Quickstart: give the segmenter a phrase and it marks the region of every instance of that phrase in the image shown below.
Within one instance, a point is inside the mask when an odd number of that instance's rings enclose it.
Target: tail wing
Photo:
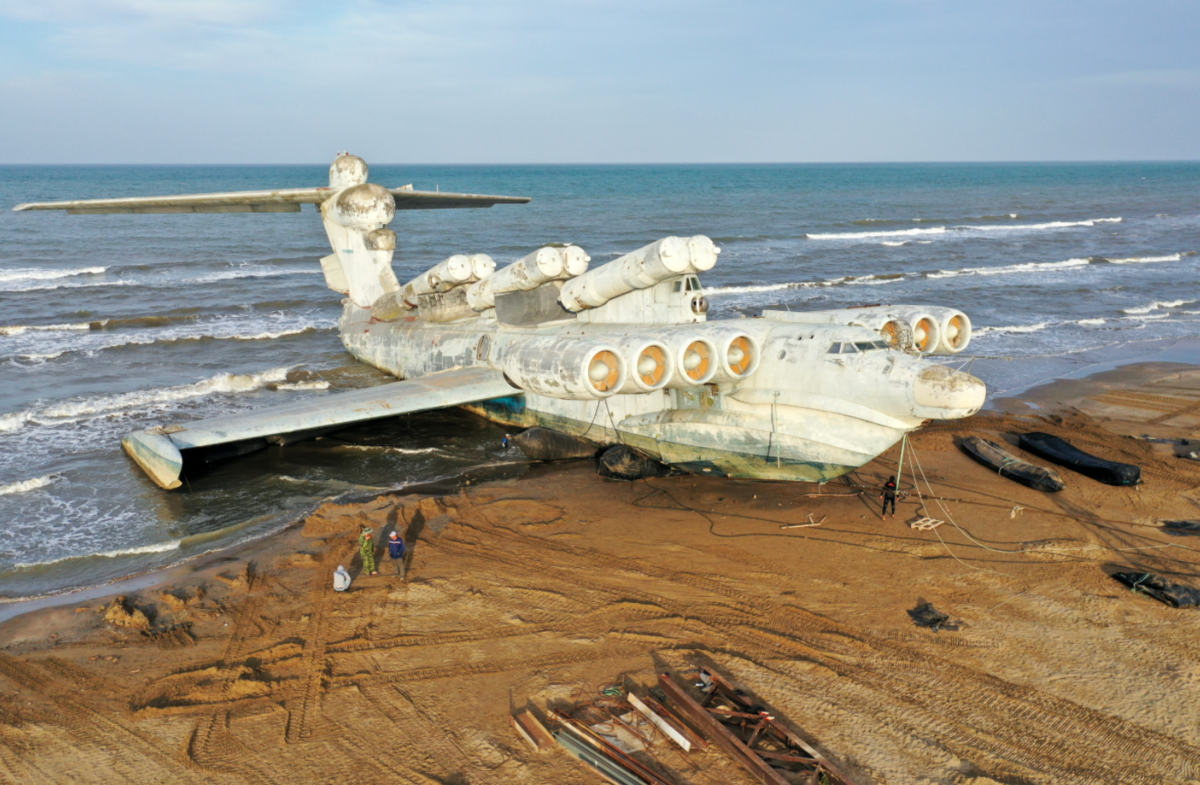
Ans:
[[[341,189],[325,187],[146,197],[80,200],[19,204],[13,211],[63,210],[72,215],[115,214],[173,214],[180,213],[299,212],[303,204],[320,204],[339,193]],[[526,197],[418,191],[409,188],[386,189],[394,196],[396,210],[417,209],[484,208],[499,204],[521,204],[531,201]]]

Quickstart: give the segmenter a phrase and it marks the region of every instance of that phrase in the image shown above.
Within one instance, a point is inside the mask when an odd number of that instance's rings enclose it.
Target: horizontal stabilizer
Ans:
[[[340,191],[327,187],[147,197],[136,197],[18,204],[13,211],[64,210],[70,214],[147,214],[260,212],[299,212],[302,204],[320,204]],[[418,191],[406,188],[388,189],[394,198],[396,210],[415,209],[481,208],[503,203],[528,203],[530,198],[522,197]]]
[[[521,393],[496,368],[478,367],[453,370],[369,388],[321,396],[235,415],[183,424],[174,424],[129,434],[121,441],[125,450],[155,483],[166,489],[180,487],[184,450],[260,440],[264,443],[292,434],[292,440],[371,420],[477,402]]]

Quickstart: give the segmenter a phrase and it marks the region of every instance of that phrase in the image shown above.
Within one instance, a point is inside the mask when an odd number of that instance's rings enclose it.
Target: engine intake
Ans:
[[[627,366],[620,350],[612,344],[582,339],[578,337],[535,336],[518,341],[511,346],[497,347],[495,363],[515,385],[527,392],[554,398],[576,400],[603,399],[615,394],[624,387],[627,381]]]

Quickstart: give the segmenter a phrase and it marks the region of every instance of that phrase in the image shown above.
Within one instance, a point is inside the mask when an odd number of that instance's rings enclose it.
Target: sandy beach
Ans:
[[[896,470],[900,446],[840,481],[824,485],[753,483],[687,476],[622,483],[601,478],[591,461],[536,466],[520,479],[468,486],[447,495],[392,494],[359,503],[327,504],[279,535],[193,562],[124,588],[124,610],[113,612],[113,596],[68,596],[0,624],[0,780],[15,782],[241,782],[590,783],[602,780],[559,748],[534,753],[509,726],[510,711],[527,706],[541,717],[595,699],[604,684],[652,687],[659,672],[712,668],[747,688],[783,722],[817,739],[825,753],[862,783],[1183,783],[1200,781],[1200,610],[1173,608],[1131,591],[1109,576],[1120,570],[1147,571],[1200,587],[1200,538],[1164,531],[1160,521],[1199,517],[1200,467],[1174,439],[1200,439],[1200,366],[1153,361],[1032,388],[969,420],[931,424],[909,440],[896,518],[879,516],[879,485]],[[1064,437],[1090,453],[1142,466],[1143,485],[1113,488],[1060,468],[1068,488],[1054,495],[1025,488],[969,460],[956,443],[971,434],[1016,446],[1016,433],[1041,430]],[[664,778],[678,782],[752,783],[752,778],[716,747],[685,755],[662,744],[651,750]],[[359,575],[355,539],[362,526],[404,533],[411,559],[403,579],[383,555],[378,576]],[[925,601],[950,617],[952,629],[919,628],[907,612]],[[340,563],[357,576],[349,592],[334,593],[331,578]],[[926,515],[945,522],[931,531],[911,529],[909,522]]]

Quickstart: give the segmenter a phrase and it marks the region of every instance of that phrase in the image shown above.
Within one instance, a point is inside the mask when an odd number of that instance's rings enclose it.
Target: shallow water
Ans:
[[[167,421],[207,417],[388,380],[347,358],[335,332],[340,297],[326,289],[316,260],[330,249],[314,209],[297,214],[98,216],[0,212],[0,548],[0,596],[19,597],[103,582],[271,531],[324,497],[451,476],[472,465],[518,461],[499,447],[501,430],[459,410],[413,416],[221,465],[182,493],[163,493],[137,472],[118,447],[123,433]],[[372,180],[386,185],[533,196],[532,204],[471,210],[401,212],[392,226],[401,235],[394,267],[404,281],[452,253],[489,253],[502,265],[550,241],[577,242],[593,256],[593,267],[668,234],[709,234],[723,250],[719,265],[705,277],[715,318],[756,314],[764,307],[815,309],[879,302],[945,304],[966,310],[977,328],[967,358],[996,395],[1086,365],[1080,352],[1099,348],[1136,358],[1144,341],[1195,336],[1200,315],[1200,164],[373,167]],[[0,207],[30,201],[323,185],[325,166],[290,167],[0,167]]]

